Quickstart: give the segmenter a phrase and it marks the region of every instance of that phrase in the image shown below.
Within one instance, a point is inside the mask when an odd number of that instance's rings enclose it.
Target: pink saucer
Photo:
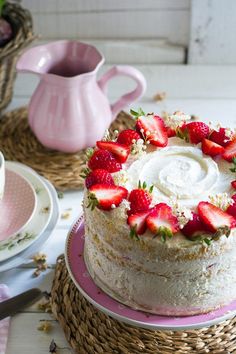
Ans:
[[[235,316],[236,314],[236,300],[229,305],[207,314],[203,314],[192,316],[180,317],[160,316],[132,309],[118,302],[102,291],[93,281],[88,272],[83,258],[84,240],[84,224],[83,217],[80,217],[74,225],[68,235],[66,244],[65,257],[68,271],[72,279],[76,286],[87,300],[99,309],[108,315],[113,317],[120,321],[136,326],[150,329],[173,330],[182,330],[206,327],[213,325]]]
[[[20,175],[10,170],[6,169],[6,175],[4,195],[2,200],[0,202],[0,241],[4,241],[6,240],[15,234],[20,232],[25,225],[30,221],[33,215],[34,211],[36,207],[36,195],[34,190],[27,180]]]

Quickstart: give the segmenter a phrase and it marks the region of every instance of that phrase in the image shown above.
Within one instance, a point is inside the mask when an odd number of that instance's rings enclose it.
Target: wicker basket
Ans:
[[[0,50],[0,113],[10,102],[12,97],[13,91],[13,85],[16,73],[15,66],[20,51],[34,39],[32,27],[32,18],[30,12],[27,10],[22,8],[19,4],[13,3],[6,3],[3,10],[3,17],[11,24],[13,31],[13,38],[4,46]]]

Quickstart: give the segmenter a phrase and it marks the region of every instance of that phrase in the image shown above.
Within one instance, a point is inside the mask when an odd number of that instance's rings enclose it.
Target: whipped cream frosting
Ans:
[[[137,188],[138,181],[145,182],[149,185],[154,185],[153,194],[155,203],[162,202],[167,202],[172,198],[176,198],[180,204],[193,208],[196,207],[199,201],[209,200],[209,195],[215,195],[219,193],[229,193],[231,189],[230,181],[234,179],[232,172],[230,172],[228,162],[220,160],[216,161],[210,157],[203,154],[200,147],[187,144],[178,138],[171,138],[167,147],[158,149],[145,155],[132,163],[127,169],[127,181],[125,184],[126,188],[130,190]]]

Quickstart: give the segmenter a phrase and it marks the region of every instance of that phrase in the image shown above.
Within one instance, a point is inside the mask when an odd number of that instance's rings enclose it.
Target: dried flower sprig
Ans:
[[[36,268],[33,274],[36,278],[37,277],[40,275],[42,271],[46,271],[49,267],[47,263],[47,257],[46,255],[41,253],[36,253],[32,258],[33,262],[36,264]]]

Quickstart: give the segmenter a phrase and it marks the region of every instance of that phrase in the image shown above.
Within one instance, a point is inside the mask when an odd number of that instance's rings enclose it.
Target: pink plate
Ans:
[[[10,170],[6,169],[6,176],[4,194],[3,198],[0,202],[0,242],[8,239],[15,234],[20,232],[23,227],[30,221],[33,215],[36,205],[36,197],[35,192],[27,180],[20,175]]]
[[[95,306],[106,314],[131,325],[150,329],[173,330],[182,330],[200,328],[210,326],[235,316],[236,314],[236,301],[235,301],[229,305],[208,314],[180,317],[160,316],[139,311],[132,309],[118,302],[102,291],[93,281],[88,272],[83,258],[84,240],[84,226],[83,217],[80,217],[74,225],[68,235],[66,245],[65,256],[68,271],[74,283],[86,299]]]

